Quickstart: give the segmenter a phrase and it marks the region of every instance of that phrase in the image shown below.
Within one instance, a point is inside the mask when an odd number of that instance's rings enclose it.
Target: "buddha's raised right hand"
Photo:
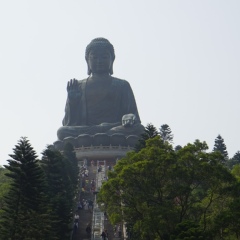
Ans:
[[[78,79],[77,81],[74,77],[74,79],[71,79],[67,84],[67,88],[68,96],[69,100],[72,100],[73,101],[80,98],[81,96],[81,94],[79,86]]]

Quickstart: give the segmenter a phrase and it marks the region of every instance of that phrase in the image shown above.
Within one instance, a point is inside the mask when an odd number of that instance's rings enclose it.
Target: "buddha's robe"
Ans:
[[[91,91],[91,85],[89,85],[86,79],[78,81],[80,90],[78,98],[74,100],[68,97],[65,108],[65,115],[63,121],[63,126],[58,131],[58,135],[59,139],[69,136],[77,136],[84,133],[93,134],[106,132],[114,127],[121,126],[122,119],[123,115],[131,113],[136,115],[135,124],[140,125],[140,120],[134,96],[130,85],[127,81],[115,78],[112,77],[108,85],[99,91],[94,90],[96,94],[93,95],[94,91]]]

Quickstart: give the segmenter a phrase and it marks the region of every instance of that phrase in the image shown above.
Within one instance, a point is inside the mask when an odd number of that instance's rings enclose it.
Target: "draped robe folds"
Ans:
[[[80,94],[78,98],[74,100],[68,98],[66,103],[65,110],[65,115],[63,121],[63,126],[59,129],[61,132],[66,130],[69,134],[69,136],[76,136],[83,133],[96,134],[94,133],[106,132],[112,128],[122,125],[122,119],[123,115],[131,113],[136,115],[135,124],[139,125],[141,123],[136,104],[133,92],[130,85],[127,81],[112,77],[109,85],[104,93],[96,98],[92,100],[88,98],[87,93],[87,79],[82,80],[78,81],[79,85]],[[72,133],[76,129],[76,134]],[[67,134],[63,134],[65,138]],[[59,139],[63,138],[61,133],[61,137]]]

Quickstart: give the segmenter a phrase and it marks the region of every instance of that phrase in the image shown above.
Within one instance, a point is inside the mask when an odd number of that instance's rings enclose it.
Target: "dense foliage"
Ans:
[[[159,135],[159,132],[158,132],[156,127],[152,124],[147,124],[147,127],[146,125],[145,130],[143,134],[142,133],[138,142],[135,147],[135,151],[137,151],[137,152],[146,147],[146,140],[151,139],[149,138],[153,138]]]
[[[112,223],[126,222],[128,233],[130,239],[143,240],[210,239],[238,239],[240,235],[240,219],[236,210],[239,206],[239,183],[227,168],[222,163],[225,157],[219,152],[206,153],[208,148],[205,142],[196,141],[192,144],[189,144],[175,152],[171,145],[158,137],[146,139],[146,147],[137,152],[128,153],[126,157],[120,160],[114,168],[114,171],[109,173],[108,181],[104,183],[98,196],[99,203],[103,203]]]
[[[240,151],[237,151],[232,158],[227,161],[226,165],[231,169],[236,165],[239,165],[240,163]]]
[[[47,226],[48,220],[46,204],[47,204],[45,190],[46,185],[45,184],[44,172],[40,167],[38,163],[37,157],[35,152],[26,138],[21,138],[13,150],[13,154],[9,155],[12,159],[8,160],[9,164],[4,167],[9,171],[5,175],[12,179],[9,191],[5,198],[5,206],[3,209],[3,213],[0,227],[1,235],[4,239],[41,239],[48,238],[50,233],[47,228],[42,229],[43,226]],[[39,218],[40,224],[35,221]]]
[[[1,220],[1,215],[3,211],[2,209],[3,209],[5,205],[4,197],[4,195],[5,197],[8,192],[10,187],[10,178],[9,178],[5,175],[8,171],[7,169],[0,166],[0,218]]]
[[[159,132],[152,124],[148,124],[134,152],[128,153],[126,157],[118,161],[113,171],[109,172],[108,181],[104,183],[98,197],[99,203],[103,203],[112,224],[123,223],[127,226],[128,239],[137,240],[163,240],[198,239],[208,240],[227,239],[231,240],[240,239],[240,154],[239,151],[229,160],[224,141],[220,135],[216,138],[213,152],[207,153],[208,147],[205,142],[196,141],[183,147],[179,145],[174,148],[171,144],[173,137],[170,127],[166,124],[162,125]],[[0,167],[0,239],[17,240],[30,239],[34,240],[47,239],[52,240],[56,239],[69,240],[71,235],[74,208],[79,189],[79,175],[77,161],[73,146],[69,144],[65,145],[64,151],[60,152],[50,146],[44,150],[42,159],[38,160],[34,150],[26,138],[21,138],[15,147],[5,168]]]
[[[71,234],[71,230],[73,219],[74,198],[77,191],[78,175],[78,170],[76,158],[72,146],[66,146],[63,154],[49,147],[43,152],[43,157],[41,161],[37,159],[36,153],[29,142],[26,138],[21,138],[13,150],[13,154],[9,154],[12,159],[8,160],[9,164],[5,166],[5,169],[0,171],[5,173],[6,183],[10,185],[8,189],[5,193],[3,199],[0,199],[3,206],[1,210],[0,233],[0,239],[19,240],[30,239],[35,240],[50,239],[69,239]]]

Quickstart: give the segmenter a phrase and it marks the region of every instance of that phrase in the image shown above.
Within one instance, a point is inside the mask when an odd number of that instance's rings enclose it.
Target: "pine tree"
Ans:
[[[138,152],[143,148],[147,147],[146,146],[146,140],[151,139],[149,138],[153,138],[159,135],[159,134],[155,126],[151,124],[147,124],[147,127],[146,125],[143,135],[142,133],[138,142],[135,147],[135,151]]]
[[[234,162],[234,166],[236,164],[240,164],[240,151],[237,151],[234,155],[232,159]]]
[[[67,161],[69,161],[70,166],[69,167],[69,174],[73,185],[76,190],[79,180],[79,171],[78,162],[74,148],[72,144],[68,143],[64,145],[63,156],[65,157]]]
[[[44,173],[39,166],[36,153],[29,142],[26,137],[22,137],[13,150],[13,154],[8,155],[13,159],[8,160],[9,164],[4,166],[9,172],[5,174],[11,179],[11,183],[9,191],[5,199],[6,204],[1,223],[0,234],[3,239],[43,239],[47,238],[50,239],[48,226],[48,217],[47,213],[45,192],[46,188]],[[40,224],[36,223],[37,218]],[[42,229],[43,225],[47,226],[43,229]]]
[[[227,165],[231,170],[235,165],[240,164],[240,151],[237,151],[231,159],[229,159],[228,163],[227,161]]]
[[[217,151],[221,153],[224,156],[225,162],[228,158],[228,154],[226,146],[224,142],[224,139],[220,136],[222,135],[218,135],[215,140],[215,142],[213,150],[215,152]]]
[[[177,152],[178,151],[183,148],[182,147],[181,145],[176,145],[178,146],[175,146],[174,150]]]
[[[169,126],[170,125],[164,124],[160,127],[159,131],[160,129],[160,132],[159,133],[163,141],[166,142],[166,141],[170,143],[173,143],[173,135],[171,130]]]
[[[70,172],[71,164],[59,151],[52,149],[49,146],[43,153],[41,164],[45,172],[47,177],[48,193],[49,203],[51,207],[52,211],[52,228],[54,229],[55,235],[58,239],[66,240],[69,239],[71,230],[70,225],[72,222],[73,214],[73,210],[74,188],[70,176]]]

